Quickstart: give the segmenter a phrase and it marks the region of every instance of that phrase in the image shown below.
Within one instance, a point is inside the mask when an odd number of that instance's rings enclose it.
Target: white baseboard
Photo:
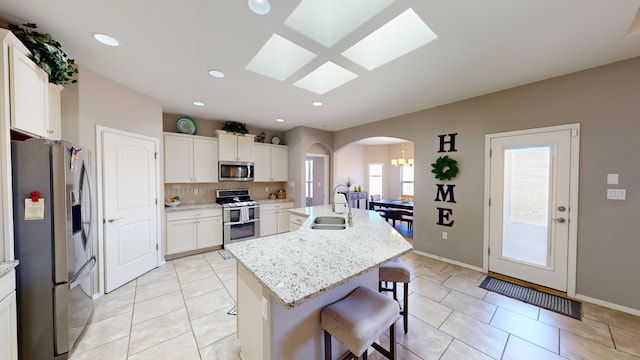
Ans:
[[[480,267],[475,266],[464,263],[454,260],[431,254],[420,251],[414,249],[413,252],[420,255],[445,262],[460,266],[466,268],[484,273],[486,272]]]
[[[576,299],[591,303],[612,309],[627,313],[636,316],[640,316],[640,310],[620,305],[606,301],[594,298],[579,294],[576,294]]]
[[[640,310],[624,306],[606,301],[594,298],[579,294],[576,294],[575,298],[579,300],[591,303],[598,305],[630,314],[636,316],[640,316]],[[481,272],[485,272],[483,268],[471,265],[450,259],[436,255],[431,254],[420,251],[414,249],[413,252],[420,255],[456,265]]]

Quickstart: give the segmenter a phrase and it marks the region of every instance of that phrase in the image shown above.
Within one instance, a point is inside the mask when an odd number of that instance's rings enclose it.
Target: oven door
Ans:
[[[247,219],[243,222],[246,222],[259,219],[259,204],[254,206],[236,207],[230,208],[232,207],[224,208],[223,213],[223,219],[225,223],[229,222],[230,223],[238,223],[242,222],[241,216],[242,210],[240,209],[247,208]]]
[[[257,238],[261,235],[259,235],[260,230],[259,219],[255,219],[244,222],[225,222],[223,231],[224,235],[224,243],[225,245],[246,240]]]

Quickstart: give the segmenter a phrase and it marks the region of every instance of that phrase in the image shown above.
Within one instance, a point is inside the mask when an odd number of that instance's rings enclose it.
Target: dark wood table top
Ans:
[[[408,201],[404,201],[396,199],[383,199],[379,200],[373,200],[369,201],[370,210],[375,206],[387,208],[392,208],[408,210],[413,210],[413,200]]]

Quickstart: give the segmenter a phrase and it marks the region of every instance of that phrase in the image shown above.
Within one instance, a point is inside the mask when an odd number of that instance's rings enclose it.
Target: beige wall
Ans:
[[[104,77],[86,68],[80,68],[78,76],[78,83],[74,85],[66,85],[62,95],[62,138],[84,145],[91,150],[91,174],[93,174],[92,189],[97,189],[96,182],[96,126],[98,125],[144,135],[158,139],[162,149],[162,106],[158,101]],[[162,199],[162,161],[158,161],[161,177],[158,186],[158,196]],[[94,226],[94,249],[99,253],[97,238],[97,226]]]
[[[326,131],[304,127],[297,127],[284,133],[284,143],[289,145],[289,172],[290,188],[295,192],[295,207],[305,207],[305,197],[303,184],[305,175],[304,170],[306,155],[307,152],[320,153],[333,153],[333,133]],[[319,152],[318,146],[327,150],[323,152]],[[329,169],[332,168],[333,159],[330,159]],[[332,179],[332,174],[329,174],[329,178]]]
[[[637,266],[640,249],[638,215],[640,211],[640,168],[635,144],[640,133],[640,57],[524,86],[337,132],[334,138],[334,148],[339,149],[355,140],[375,136],[391,136],[415,141],[416,183],[414,237],[414,246],[418,250],[480,267],[483,255],[484,134],[578,122],[581,124],[580,177],[578,236],[577,294],[640,310],[640,271]],[[435,180],[430,172],[430,165],[438,156],[438,135],[458,132],[456,144],[458,152],[452,155],[459,162],[460,172],[455,179],[457,204],[453,204],[455,225],[451,228],[436,225]],[[620,173],[620,184],[615,187],[627,189],[627,201],[606,200],[606,173]],[[449,240],[441,240],[441,231],[449,231]]]

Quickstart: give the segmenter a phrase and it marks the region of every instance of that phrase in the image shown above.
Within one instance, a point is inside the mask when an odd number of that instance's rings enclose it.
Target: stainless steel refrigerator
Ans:
[[[93,273],[96,262],[92,244],[93,204],[89,174],[90,150],[68,142],[32,139],[27,141],[12,141],[12,162],[15,254],[20,263],[17,269],[18,350],[20,359],[67,359],[70,350],[86,324],[93,310]]]

